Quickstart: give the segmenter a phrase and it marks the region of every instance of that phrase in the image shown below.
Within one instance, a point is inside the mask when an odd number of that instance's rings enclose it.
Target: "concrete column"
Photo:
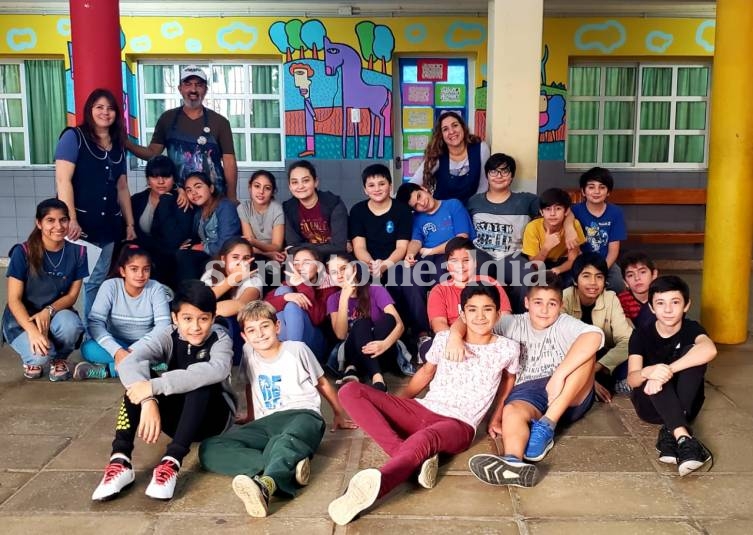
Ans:
[[[95,88],[105,88],[111,90],[122,106],[123,89],[122,80],[119,11],[119,0],[69,0],[71,25],[72,55],[72,70],[77,119],[80,123],[83,116],[83,107],[88,96]]]
[[[519,190],[536,192],[538,157],[539,98],[541,74],[540,66],[542,45],[543,19],[543,0],[490,0],[488,12],[487,115],[487,139],[493,152],[503,152],[515,158],[517,165],[515,187]]]
[[[710,111],[710,145],[701,312],[702,322],[712,338],[719,343],[732,344],[745,342],[748,334],[749,290],[753,239],[753,109],[753,101],[747,96],[753,83],[753,65],[749,53],[753,48],[753,13],[747,0],[717,0],[716,32],[712,76]]]

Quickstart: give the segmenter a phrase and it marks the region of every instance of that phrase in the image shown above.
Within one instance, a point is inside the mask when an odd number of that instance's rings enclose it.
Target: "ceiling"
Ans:
[[[448,15],[486,15],[489,2],[485,0],[332,0],[320,2],[293,0],[259,1],[255,0],[120,0],[120,15],[164,15],[179,14],[185,16],[207,14],[225,16],[259,16],[340,17]],[[545,16],[591,16],[690,17],[715,18],[716,1],[698,0],[544,0]],[[69,2],[64,0],[11,0],[0,3],[0,13],[64,14],[69,12]],[[86,0],[92,2],[105,0]],[[522,3],[528,0],[517,0]]]

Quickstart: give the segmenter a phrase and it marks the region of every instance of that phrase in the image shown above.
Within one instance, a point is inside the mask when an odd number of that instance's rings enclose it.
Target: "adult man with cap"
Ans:
[[[208,175],[217,189],[233,201],[237,203],[237,166],[230,123],[224,116],[204,107],[203,102],[207,92],[207,75],[203,69],[195,65],[188,65],[181,69],[179,91],[183,100],[183,106],[165,111],[157,121],[150,144],[146,147],[127,142],[126,147],[138,157],[147,160],[162,153],[166,147],[168,155],[177,167],[176,184],[182,189],[186,175],[196,171],[202,171]],[[185,196],[181,189],[181,198],[178,203],[183,205]]]

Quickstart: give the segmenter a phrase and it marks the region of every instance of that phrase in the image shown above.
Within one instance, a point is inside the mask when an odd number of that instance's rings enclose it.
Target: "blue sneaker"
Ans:
[[[547,424],[538,420],[533,422],[531,429],[529,438],[524,455],[524,460],[536,462],[542,460],[554,445],[554,430]]]

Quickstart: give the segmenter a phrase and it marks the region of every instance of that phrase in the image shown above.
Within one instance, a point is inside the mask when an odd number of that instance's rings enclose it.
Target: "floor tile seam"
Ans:
[[[96,418],[78,434],[74,437],[63,437],[67,439],[67,444],[53,455],[51,457],[43,466],[14,492],[0,503],[0,510],[8,503],[11,501],[29,485],[33,483],[42,473],[46,471],[51,464],[64,452],[72,445],[75,440],[84,436],[99,420],[110,408],[101,409],[101,414]]]
[[[345,491],[349,482],[348,474],[352,475],[360,469],[360,462],[364,448],[364,442],[368,439],[366,435],[359,436],[354,436],[350,438],[351,443],[349,447],[348,456],[345,464],[343,480],[341,486],[333,500],[342,495]],[[347,526],[340,526],[333,523],[333,535],[345,535],[347,532]]]
[[[638,515],[627,513],[626,516],[602,514],[592,516],[584,515],[574,515],[570,516],[560,515],[530,515],[532,516],[521,515],[521,520],[528,522],[596,522],[600,523],[613,522],[623,522],[627,523],[652,521],[666,523],[676,522],[680,521],[692,524],[697,520],[726,520],[730,519],[729,515]],[[751,517],[740,518],[740,520],[746,520]],[[732,518],[735,520],[739,518]]]

